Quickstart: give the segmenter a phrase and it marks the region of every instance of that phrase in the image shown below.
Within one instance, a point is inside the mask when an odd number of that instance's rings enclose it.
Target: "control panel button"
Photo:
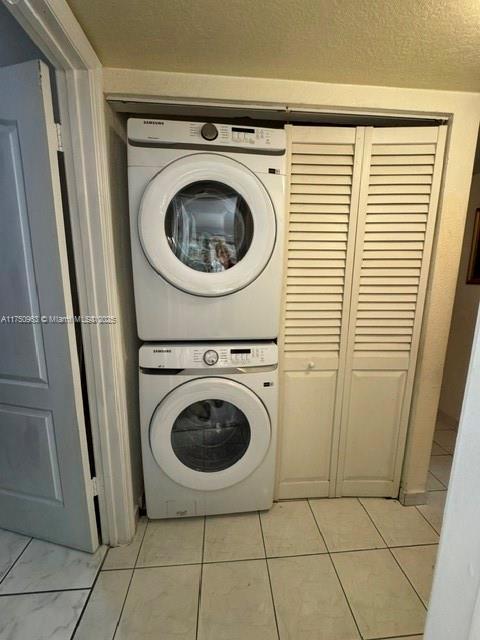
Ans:
[[[214,365],[218,362],[219,358],[219,357],[218,353],[214,350],[208,350],[204,353],[203,358],[204,362],[209,366],[213,366]]]
[[[215,140],[218,136],[218,130],[216,126],[211,123],[207,123],[203,125],[201,129],[201,133],[202,137],[206,140],[211,141]]]

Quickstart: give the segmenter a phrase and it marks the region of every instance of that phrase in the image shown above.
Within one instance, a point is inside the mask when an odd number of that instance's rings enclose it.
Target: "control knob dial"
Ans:
[[[218,353],[215,350],[212,349],[208,350],[204,353],[203,358],[204,362],[209,366],[211,366],[215,365],[218,361],[219,357]]]
[[[218,130],[216,126],[211,123],[207,123],[203,125],[201,129],[201,133],[202,137],[206,140],[211,141],[215,140],[218,136]]]

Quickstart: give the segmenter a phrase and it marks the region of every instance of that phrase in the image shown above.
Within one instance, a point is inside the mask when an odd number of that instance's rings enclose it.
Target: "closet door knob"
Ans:
[[[308,369],[313,369],[315,366],[315,362],[311,361],[308,364]]]

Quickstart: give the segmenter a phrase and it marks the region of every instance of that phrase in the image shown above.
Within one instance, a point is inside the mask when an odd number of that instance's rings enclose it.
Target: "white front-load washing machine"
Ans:
[[[151,518],[166,518],[228,513],[269,509],[272,505],[274,488],[277,432],[278,362],[277,346],[273,343],[145,344],[139,349],[141,430],[142,448],[147,515]]]
[[[138,333],[141,340],[212,340],[273,339],[278,336],[283,262],[285,159],[286,143],[284,130],[220,124],[131,118],[128,122],[128,165],[132,260]]]

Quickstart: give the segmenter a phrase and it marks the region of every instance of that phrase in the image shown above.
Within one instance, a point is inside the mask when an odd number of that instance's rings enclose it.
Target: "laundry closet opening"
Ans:
[[[280,418],[276,492],[277,499],[347,496],[376,496],[395,497],[399,495],[412,396],[440,192],[448,118],[441,115],[424,118],[360,113],[338,113],[202,104],[147,103],[115,98],[105,102],[113,206],[116,260],[123,275],[119,286],[124,345],[130,364],[137,362],[139,345],[135,322],[131,266],[126,159],[128,117],[173,120],[283,129],[287,132],[287,184],[281,320],[279,340]],[[129,366],[131,421],[138,421],[138,402],[135,390],[138,367]],[[134,455],[141,479],[140,445],[132,434]]]

